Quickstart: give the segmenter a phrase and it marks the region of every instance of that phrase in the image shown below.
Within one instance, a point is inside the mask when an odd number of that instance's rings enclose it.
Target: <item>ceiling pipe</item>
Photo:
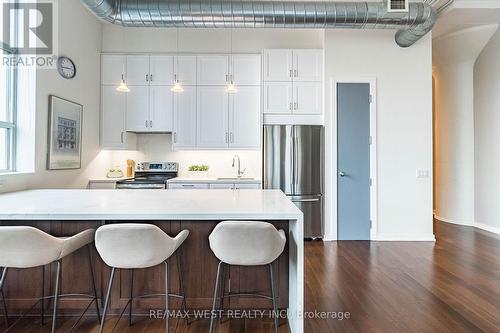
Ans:
[[[400,47],[409,47],[431,31],[437,18],[436,12],[432,6],[426,3],[410,3],[408,12],[388,12],[386,1],[377,3],[369,2],[292,1],[212,0],[150,0],[146,1],[130,0],[81,0],[98,18],[108,22],[128,27],[166,27],[199,28],[295,28],[329,29],[338,28],[363,29],[397,29],[395,40]]]

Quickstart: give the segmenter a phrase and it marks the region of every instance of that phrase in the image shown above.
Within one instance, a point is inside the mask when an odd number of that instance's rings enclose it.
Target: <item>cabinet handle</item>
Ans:
[[[146,74],[146,82],[150,81],[148,79],[148,74]]]
[[[153,74],[150,74],[150,80],[152,83],[153,79]]]
[[[233,143],[234,143],[234,133],[232,132],[230,132],[230,142]]]
[[[225,75],[226,82],[230,81],[229,80],[229,75]]]
[[[174,137],[174,143],[177,143],[177,134],[175,131],[173,135]]]
[[[122,130],[121,135],[121,142],[123,145],[124,141],[124,133]]]
[[[225,143],[229,143],[228,136],[228,132],[226,132],[225,135]]]
[[[145,127],[148,128],[148,122],[146,119],[145,123]]]
[[[154,121],[150,120],[150,128],[154,127],[153,126],[153,122]]]
[[[294,104],[294,109],[297,110],[298,108],[298,104],[296,101]]]
[[[292,110],[292,102],[290,102],[289,105],[289,110]]]
[[[296,68],[294,71],[294,77],[298,77],[298,72]]]
[[[292,69],[290,69],[289,74],[290,77],[294,76],[293,75]]]

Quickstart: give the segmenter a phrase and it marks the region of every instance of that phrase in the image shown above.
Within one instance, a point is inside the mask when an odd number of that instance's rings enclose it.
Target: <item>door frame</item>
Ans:
[[[331,158],[332,171],[331,180],[332,196],[331,194],[332,212],[331,220],[332,222],[332,237],[329,237],[330,240],[338,240],[338,187],[337,183],[338,161],[338,144],[337,140],[338,128],[337,89],[338,83],[368,83],[370,86],[370,94],[372,98],[370,105],[370,134],[372,141],[370,147],[370,177],[372,181],[370,189],[370,217],[371,221],[370,240],[373,241],[377,240],[378,230],[378,214],[377,205],[378,201],[377,180],[377,90],[377,81],[376,77],[335,77],[331,79],[330,87],[331,91],[331,145],[332,149]]]

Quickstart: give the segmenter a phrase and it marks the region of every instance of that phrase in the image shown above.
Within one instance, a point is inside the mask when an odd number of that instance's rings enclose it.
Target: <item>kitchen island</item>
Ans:
[[[275,266],[277,275],[279,304],[280,309],[288,309],[288,321],[291,332],[303,332],[302,312],[303,308],[303,214],[281,191],[271,190],[170,190],[164,191],[142,190],[31,190],[0,195],[0,225],[31,225],[56,236],[68,236],[88,228],[97,228],[102,224],[123,222],[153,223],[172,236],[184,229],[190,230],[190,235],[181,249],[181,256],[188,306],[192,309],[210,309],[218,261],[209,249],[208,236],[218,222],[225,220],[246,220],[267,221],[287,232],[287,247]],[[11,270],[4,289],[9,308],[19,311],[30,306],[29,297],[39,297],[41,292],[42,269]],[[79,251],[62,261],[62,291],[89,292],[90,280],[84,251]],[[270,294],[269,276],[265,268],[231,267],[227,288],[236,292],[258,291]],[[163,276],[161,266],[136,272],[134,276],[134,295],[161,291]],[[122,269],[119,275],[120,283],[115,283],[111,301],[112,312],[117,314],[128,299],[130,273]],[[93,260],[100,299],[104,291],[110,271],[94,251]],[[272,306],[264,300],[240,299],[234,298],[224,306],[235,309],[257,308],[266,310]],[[134,300],[134,312],[148,313],[151,309],[161,309],[161,298]],[[81,302],[69,299],[61,302],[61,312],[71,313],[81,308]],[[53,266],[45,272],[45,291],[51,290],[55,270]],[[178,290],[177,280],[173,278],[171,289]]]

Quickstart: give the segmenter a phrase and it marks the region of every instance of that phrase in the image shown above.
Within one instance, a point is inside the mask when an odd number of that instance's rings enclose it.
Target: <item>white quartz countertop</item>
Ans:
[[[109,178],[105,176],[101,177],[98,177],[90,179],[89,178],[89,182],[100,183],[114,183],[119,181],[134,178],[132,177],[125,177],[113,178]]]
[[[272,220],[294,220],[302,217],[302,213],[280,190],[236,190],[232,191],[222,190],[170,190],[162,191],[140,190],[29,190],[24,191],[0,194],[0,220],[162,220],[223,220],[234,219],[241,220],[245,219]]]
[[[232,183],[241,184],[261,184],[261,180],[254,178],[233,178],[227,177],[229,178],[218,178],[214,177],[200,178],[179,177],[168,180],[168,183],[176,183],[209,184],[234,184]]]

